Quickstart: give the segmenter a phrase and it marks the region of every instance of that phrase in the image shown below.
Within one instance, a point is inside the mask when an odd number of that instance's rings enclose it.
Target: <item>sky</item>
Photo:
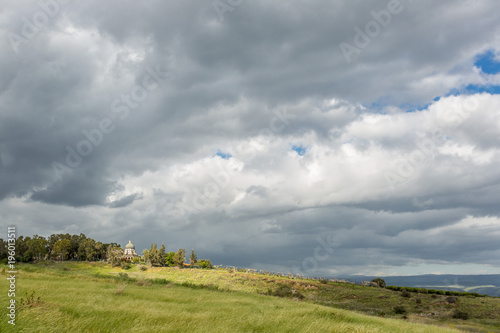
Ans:
[[[152,243],[164,243],[169,251],[194,248],[200,258],[209,258],[215,264],[317,276],[352,274],[379,275],[436,274],[500,274],[500,253],[500,5],[495,1],[292,1],[230,0],[167,2],[41,0],[17,2],[1,0],[0,5],[0,205],[0,235],[6,235],[8,225],[15,225],[19,235],[83,234],[103,242],[134,243],[139,254]]]

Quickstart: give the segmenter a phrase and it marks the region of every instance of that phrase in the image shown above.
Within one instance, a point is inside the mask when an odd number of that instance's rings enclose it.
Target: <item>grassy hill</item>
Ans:
[[[447,302],[445,296],[419,294],[403,297],[397,292],[384,289],[343,283],[324,282],[241,272],[230,270],[207,270],[164,268],[149,268],[143,272],[138,266],[126,271],[101,263],[66,262],[62,263],[45,263],[18,265],[17,284],[17,296],[18,308],[15,329],[8,324],[5,318],[0,322],[0,332],[115,332],[125,330],[137,332],[456,332],[460,329],[477,332],[500,332],[500,299],[488,297],[482,298],[460,297],[452,304]],[[467,320],[453,319],[450,315],[457,309],[467,312],[471,318]],[[8,290],[5,270],[0,266],[4,278],[0,278],[0,289]],[[5,309],[8,301],[7,293],[3,291],[0,295],[0,307]],[[407,312],[406,316],[393,312],[396,306],[404,307]],[[35,296],[26,301],[33,291]],[[21,296],[24,303],[20,307]]]

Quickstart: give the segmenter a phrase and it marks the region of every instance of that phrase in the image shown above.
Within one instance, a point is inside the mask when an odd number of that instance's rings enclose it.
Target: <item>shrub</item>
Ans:
[[[157,278],[149,280],[151,283],[161,285],[165,285],[169,283],[171,281],[169,281],[165,279],[160,278]]]
[[[120,265],[122,269],[126,270],[131,268],[132,267],[132,263],[131,265],[130,263],[126,261],[122,261]]]
[[[197,261],[197,266],[201,268],[207,269],[211,269],[212,268],[212,264],[210,260],[206,259],[201,259]]]
[[[218,291],[219,290],[219,286],[218,286],[214,284],[208,283],[210,284],[203,285],[204,290],[205,289]]]
[[[140,266],[139,267],[141,271],[145,271],[149,268],[146,266],[142,265]]]
[[[152,284],[151,280],[147,279],[139,279],[136,284],[138,285],[136,286],[151,286]]]
[[[274,290],[270,289],[269,288],[267,294],[272,296],[283,297],[288,297],[292,298],[295,297],[300,299],[304,299],[305,297],[303,294],[297,291],[292,289],[289,285],[285,284],[278,284],[277,289],[276,287]]]
[[[467,312],[456,309],[453,313],[452,316],[452,318],[459,319],[467,320],[469,318],[469,314]]]
[[[423,301],[419,298],[418,298],[415,300],[417,304],[421,304],[422,302]]]
[[[450,296],[446,298],[446,301],[451,304],[457,303],[458,299],[458,297],[454,296]]]
[[[26,293],[25,292],[26,299],[22,298],[21,297],[20,304],[22,306],[33,307],[39,305],[41,297],[39,297],[35,298],[35,291],[32,291],[30,294]]]
[[[406,314],[407,312],[406,308],[404,306],[400,305],[399,305],[395,307],[394,306],[394,310],[395,314]]]
[[[401,292],[401,296],[406,298],[410,298],[411,297],[411,293],[406,290],[405,290]]]
[[[375,284],[379,286],[377,287],[386,288],[386,284],[385,280],[384,280],[380,278],[376,278],[369,281]]]
[[[128,281],[130,279],[127,273],[118,273],[118,279],[124,281]]]

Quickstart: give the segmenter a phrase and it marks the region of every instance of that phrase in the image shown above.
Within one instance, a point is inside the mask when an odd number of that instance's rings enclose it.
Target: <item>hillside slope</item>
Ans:
[[[19,265],[18,292],[25,298],[25,293],[35,292],[34,302],[18,308],[17,326],[12,330],[5,320],[0,323],[1,331],[26,332],[114,332],[127,329],[138,332],[371,332],[453,332],[452,326],[461,326],[445,321],[434,321],[439,327],[410,322],[391,312],[386,314],[387,318],[366,315],[340,309],[339,303],[345,308],[370,313],[377,306],[368,301],[376,298],[383,312],[384,307],[392,309],[394,300],[377,298],[372,292],[394,293],[384,289],[349,285],[314,283],[310,281],[221,270],[199,270],[168,268],[149,268],[143,272],[136,266],[124,274],[124,270],[97,263],[76,263],[70,262],[29,265]],[[293,285],[293,294],[283,298],[260,295],[278,290],[282,285]],[[0,296],[1,307],[5,308],[8,300],[3,292]],[[4,291],[7,286],[7,279],[0,279],[0,286]],[[334,305],[333,294],[345,299]],[[471,328],[480,332],[479,323],[472,323]],[[353,304],[363,305],[366,309],[358,308]],[[410,311],[410,321],[418,321],[412,316]],[[341,295],[355,295],[346,298]],[[313,302],[330,306],[318,305]]]

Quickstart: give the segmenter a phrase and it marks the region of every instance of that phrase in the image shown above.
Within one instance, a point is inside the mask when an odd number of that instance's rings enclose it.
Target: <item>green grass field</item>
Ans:
[[[479,332],[494,332],[496,319],[491,319],[491,325],[486,322],[430,319],[425,317],[419,318],[410,311],[408,319],[404,320],[398,315],[392,313],[392,307],[400,301],[407,302],[394,292],[383,289],[331,283],[323,284],[309,280],[291,280],[287,278],[221,270],[199,270],[168,268],[150,268],[144,272],[135,267],[127,271],[128,277],[117,275],[126,271],[103,264],[67,262],[18,265],[18,272],[16,284],[18,309],[15,328],[7,323],[8,317],[3,314],[0,326],[1,332],[117,332],[125,330],[133,332],[458,332],[457,327]],[[288,283],[305,296],[302,301],[294,297],[283,298],[261,295],[268,290]],[[6,272],[2,270],[0,302],[5,312],[8,303]],[[35,291],[33,303],[19,306],[20,298]],[[497,298],[477,298],[478,302],[486,300],[500,306]],[[394,293],[393,298],[379,298]],[[419,321],[435,324],[439,326],[417,323]],[[386,312],[385,319],[377,312]],[[491,311],[499,310],[488,305]]]

